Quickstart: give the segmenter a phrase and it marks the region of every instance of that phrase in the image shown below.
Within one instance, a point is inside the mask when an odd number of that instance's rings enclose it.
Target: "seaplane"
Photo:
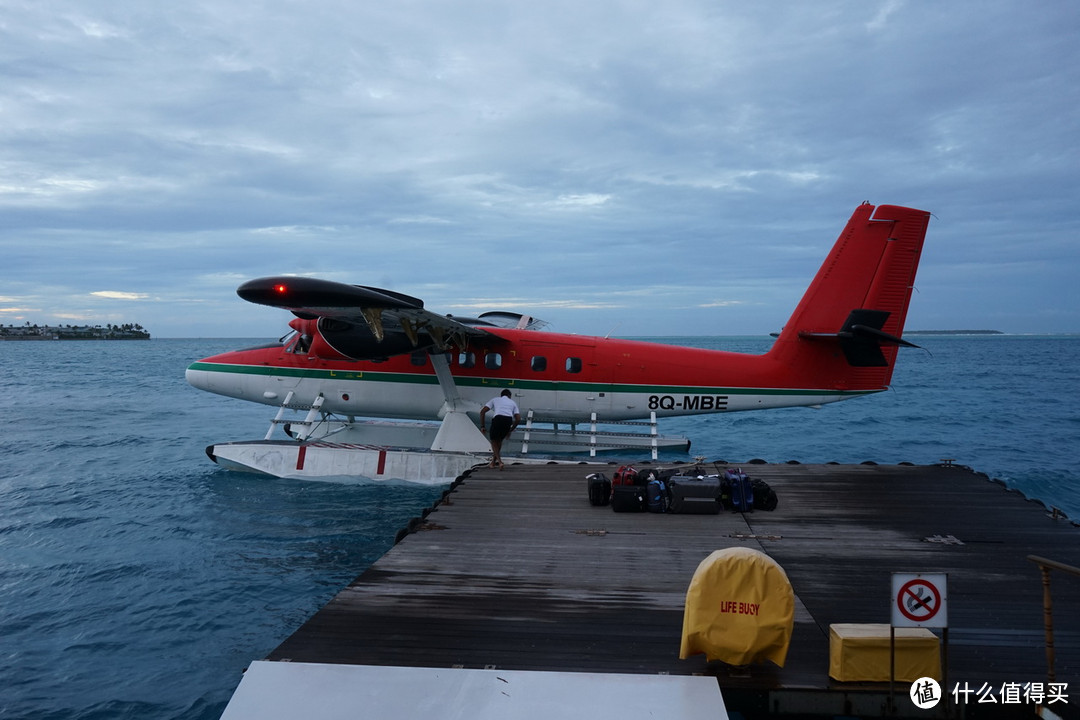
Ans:
[[[446,483],[471,466],[485,462],[491,445],[479,428],[480,409],[507,388],[522,412],[522,422],[503,446],[504,457],[537,458],[557,453],[648,452],[690,448],[687,438],[659,435],[656,423],[664,417],[821,405],[888,390],[900,346],[914,346],[901,337],[930,213],[905,207],[864,203],[856,208],[802,298],[766,353],[750,354],[667,345],[654,342],[547,332],[544,322],[524,313],[488,312],[471,318],[440,314],[426,308],[421,299],[390,290],[290,275],[252,279],[236,289],[243,300],[292,312],[290,332],[277,343],[215,355],[190,364],[185,379],[197,389],[278,408],[264,439],[211,444],[205,452],[223,467],[291,478],[352,477]]]

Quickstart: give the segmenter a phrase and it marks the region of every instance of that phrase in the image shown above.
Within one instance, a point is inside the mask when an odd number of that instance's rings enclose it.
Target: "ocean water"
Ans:
[[[263,437],[271,409],[198,392],[184,382],[184,367],[201,357],[253,344],[245,340],[0,343],[0,404],[7,422],[0,447],[0,719],[206,719],[219,717],[249,661],[261,658],[392,545],[396,531],[438,497],[442,489],[402,484],[285,481],[220,470],[202,451],[211,442]],[[1080,521],[1080,379],[1080,336],[928,336],[914,338],[925,350],[903,349],[891,391],[823,407],[667,420],[661,430],[693,439],[690,455],[730,461],[932,463],[950,457]],[[749,352],[766,351],[770,338],[671,338],[667,342]]]

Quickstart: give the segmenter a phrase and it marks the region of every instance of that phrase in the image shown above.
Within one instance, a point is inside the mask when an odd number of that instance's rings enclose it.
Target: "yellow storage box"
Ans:
[[[829,677],[839,681],[889,682],[890,678],[890,624],[831,624],[830,629],[830,656]],[[926,628],[899,628],[895,628],[895,681],[912,682],[922,677],[929,677],[940,681],[941,675],[939,638]]]

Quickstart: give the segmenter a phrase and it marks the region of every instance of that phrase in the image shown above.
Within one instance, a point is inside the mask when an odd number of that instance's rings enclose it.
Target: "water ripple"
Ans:
[[[439,489],[283,481],[223,471],[208,463],[202,448],[218,440],[262,437],[269,418],[267,410],[194,391],[183,382],[183,369],[193,359],[251,343],[232,341],[154,341],[148,343],[0,344],[0,353],[18,354],[19,362],[5,362],[0,403],[8,420],[0,490],[0,677],[5,679],[0,716],[15,719],[217,719],[250,660],[267,654],[291,631],[391,546],[395,532],[439,495]],[[1080,446],[1080,416],[1077,409],[1080,338],[927,338],[920,341],[933,353],[903,352],[891,391],[821,408],[674,419],[661,430],[693,439],[691,454],[717,459],[822,462],[934,463],[948,456],[1080,519],[1080,480],[1072,453]],[[768,338],[695,338],[692,343],[758,353],[769,346]],[[35,397],[33,408],[17,399]]]

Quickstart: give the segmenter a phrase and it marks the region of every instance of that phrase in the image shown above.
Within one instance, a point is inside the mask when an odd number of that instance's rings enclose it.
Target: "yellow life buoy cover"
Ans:
[[[715,551],[699,564],[687,590],[680,657],[684,659],[696,654],[705,653],[709,662],[717,660],[733,665],[745,665],[768,659],[782,668],[785,662],[794,622],[794,594],[783,568],[764,553],[748,548],[737,547]]]

